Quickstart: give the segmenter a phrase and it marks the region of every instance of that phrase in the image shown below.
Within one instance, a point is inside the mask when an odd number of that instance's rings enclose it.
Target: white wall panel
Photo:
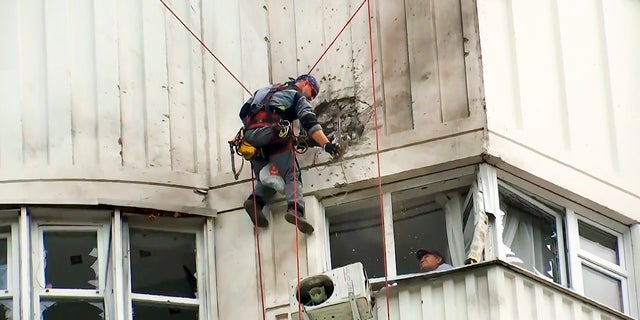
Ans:
[[[231,180],[227,141],[241,125],[236,113],[242,102],[258,87],[308,71],[362,2],[328,0],[304,5],[290,1],[239,1],[230,6],[226,1],[166,1],[169,5],[205,42],[248,89],[242,88],[220,63],[214,60],[159,1],[73,1],[11,0],[2,2],[2,67],[0,103],[0,176],[18,180],[27,195],[29,183],[74,177],[88,181],[110,181],[134,188],[136,183],[171,186],[188,198],[192,187],[229,186],[243,188],[242,196],[225,198],[216,208],[231,210],[247,192],[248,169],[239,183]],[[367,16],[366,4],[313,72],[325,88],[318,101],[349,97],[359,99],[365,112],[372,113],[369,26],[371,21],[382,136],[380,142],[382,153],[422,144],[422,149],[446,147],[452,152],[436,157],[429,155],[417,162],[381,164],[391,174],[440,165],[443,159],[463,160],[479,156],[485,117],[476,92],[481,92],[478,69],[480,52],[468,49],[477,45],[476,20],[472,1],[446,0],[450,2],[391,3],[371,1],[371,17]],[[343,171],[339,164],[331,164],[345,174],[308,181],[309,191],[331,188],[334,184],[370,181],[372,173],[368,158],[375,151],[373,118],[369,118],[362,142],[350,149],[350,159],[366,159],[367,166]],[[328,156],[309,153],[301,158],[305,168],[328,164]],[[96,193],[87,203],[110,196]],[[151,198],[143,200],[168,202],[172,200]],[[206,206],[207,202],[188,204],[195,207]]]
[[[499,265],[490,265],[479,268],[472,268],[454,273],[448,273],[428,279],[403,280],[400,284],[391,288],[389,303],[390,318],[396,320],[457,319],[455,320],[472,319],[508,320],[513,319],[527,320],[572,319],[630,319],[630,318],[594,304],[539,281]],[[377,319],[387,319],[386,295],[381,291],[376,294],[376,305]]]
[[[634,123],[640,119],[640,111],[637,107],[640,100],[640,43],[640,2],[627,0],[601,1],[544,0],[536,1],[499,0],[478,2],[478,6],[489,132],[489,145],[490,153],[513,165],[587,198],[619,211],[637,220],[640,207],[640,169],[636,164],[640,151],[634,138],[640,135],[640,130]],[[616,189],[631,200],[624,203],[610,199],[607,189]],[[561,166],[567,174],[544,172],[543,167]],[[590,182],[585,186],[568,177],[575,174],[582,175]]]
[[[22,112],[20,106],[21,96],[19,83],[23,77],[20,72],[20,48],[18,45],[20,37],[19,30],[20,13],[18,1],[2,1],[0,4],[0,30],[4,30],[2,40],[0,43],[0,86],[2,94],[2,104],[0,108],[0,119],[2,119],[2,125],[0,125],[0,166],[14,166],[23,164]],[[11,92],[15,94],[3,94]]]
[[[188,199],[192,187],[206,187],[208,182],[208,129],[204,84],[211,75],[205,75],[203,67],[205,51],[159,1],[72,1],[10,0],[0,3],[2,25],[0,75],[0,175],[5,183],[18,182],[26,200],[39,202],[37,193],[25,196],[38,187],[34,184],[52,180],[69,179],[67,189],[73,194],[73,182],[107,181],[132,183],[128,187],[135,188],[137,183],[150,183],[158,188],[173,187]],[[167,2],[196,34],[202,34],[201,0]],[[104,190],[83,193],[87,198],[80,203],[90,203],[113,196]],[[120,200],[169,203],[168,199],[156,199],[153,192],[147,197]],[[203,207],[202,196],[186,207]]]
[[[46,1],[32,0],[26,1],[3,1],[3,35],[1,43],[3,50],[3,86],[1,110],[5,116],[1,119],[4,130],[15,138],[0,145],[4,160],[0,166],[0,170],[11,170],[24,165],[33,167],[114,166],[133,168],[151,167],[195,173],[206,172],[206,163],[197,164],[199,158],[205,159],[205,138],[203,82],[202,64],[203,52],[200,46],[162,5],[160,1]],[[202,33],[199,1],[168,3],[197,34]]]

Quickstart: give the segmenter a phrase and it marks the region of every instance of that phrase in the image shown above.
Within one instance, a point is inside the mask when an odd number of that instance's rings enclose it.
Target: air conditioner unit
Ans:
[[[360,262],[331,270],[317,275],[307,277],[299,281],[300,290],[298,290],[298,281],[290,281],[290,297],[291,319],[295,320],[299,319],[299,308],[303,314],[302,319],[309,320],[363,320],[372,318],[371,289],[362,264]]]

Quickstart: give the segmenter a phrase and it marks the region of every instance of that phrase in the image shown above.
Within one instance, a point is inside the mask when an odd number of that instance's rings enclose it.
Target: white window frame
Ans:
[[[382,194],[384,206],[382,207],[385,230],[386,266],[388,280],[392,281],[411,277],[424,273],[415,273],[398,275],[396,265],[395,241],[393,223],[392,193],[400,192],[421,187],[425,195],[435,194],[463,187],[471,187],[476,178],[477,172],[477,164],[427,175],[402,181],[387,184],[382,186]],[[374,197],[377,199],[379,193],[377,188],[366,189],[347,193],[342,196],[334,196],[320,200],[324,209],[334,206]],[[324,235],[327,250],[326,257],[326,266],[327,270],[334,268],[331,261],[329,228],[330,230],[330,217],[325,217],[326,226]],[[369,282],[374,285],[379,284],[384,282],[384,277],[378,277],[376,278],[370,278]],[[448,245],[451,246],[451,239],[448,239]],[[464,209],[461,202],[461,210],[465,210]],[[461,224],[458,228],[462,230]],[[462,215],[462,211],[458,214]]]
[[[174,218],[166,218],[160,217],[154,218],[153,222],[149,222],[149,217],[130,214],[123,214],[127,218],[123,219],[122,228],[123,249],[125,253],[122,266],[124,272],[125,288],[124,292],[126,317],[122,319],[133,320],[133,301],[140,301],[149,302],[160,305],[195,306],[198,308],[199,319],[210,319],[207,306],[207,265],[205,262],[205,258],[207,250],[204,240],[206,225],[205,218],[201,219],[195,218],[191,221],[186,220],[181,221]],[[130,265],[130,242],[129,233],[131,229],[151,230],[165,232],[194,234],[196,243],[196,265],[198,294],[196,298],[189,298],[147,294],[133,293],[132,289]]]
[[[604,219],[609,220],[606,225],[593,221],[586,217],[578,214],[570,209],[566,209],[567,232],[570,236],[570,248],[569,252],[571,261],[572,289],[583,295],[585,294],[583,280],[582,266],[584,265],[604,275],[620,281],[621,285],[621,304],[622,308],[621,312],[629,314],[632,309],[631,302],[635,297],[635,290],[631,290],[633,263],[627,256],[632,252],[630,246],[630,229],[621,224],[603,217],[600,220]],[[616,237],[617,243],[619,264],[618,265],[605,260],[585,250],[580,247],[579,222],[585,223],[592,227]]]
[[[107,271],[109,262],[109,248],[110,226],[108,222],[104,223],[96,223],[61,219],[62,221],[51,222],[47,221],[39,221],[37,219],[31,223],[31,232],[32,254],[31,258],[32,280],[32,313],[35,319],[40,319],[42,313],[40,299],[74,298],[101,301],[103,305],[104,319],[111,319],[110,308],[107,302],[108,298],[106,296],[107,288],[111,289],[111,285],[108,281]],[[98,263],[98,285],[96,289],[66,289],[46,288],[45,280],[44,233],[49,231],[60,232],[96,232]]]
[[[12,315],[13,319],[20,319],[20,263],[19,240],[19,226],[18,221],[20,209],[16,209],[14,210],[2,210],[2,214],[0,223],[0,227],[9,229],[8,232],[0,234],[0,238],[7,240],[7,266],[6,275],[7,277],[6,290],[0,291],[0,299],[12,299]]]
[[[563,253],[566,246],[564,227],[564,221],[562,215],[551,209],[546,205],[540,202],[501,180],[498,180],[498,184],[499,188],[503,188],[516,195],[521,197],[529,203],[553,218],[555,222],[555,228],[558,251],[558,257],[559,263],[558,267],[560,275],[560,284],[563,286],[568,287],[569,283],[569,277],[567,273],[568,263],[568,257]],[[553,280],[547,277],[541,277],[541,278],[555,283]],[[501,234],[500,236],[500,241],[503,241]]]
[[[569,282],[567,287],[584,296],[582,281],[581,262],[586,261],[579,257],[580,248],[577,219],[579,218],[583,221],[603,227],[622,236],[619,239],[619,251],[621,263],[625,260],[627,283],[622,285],[623,295],[623,313],[636,316],[638,312],[637,290],[640,290],[633,273],[634,258],[639,259],[632,256],[633,249],[631,245],[631,232],[630,228],[602,214],[592,210],[578,203],[551,191],[543,188],[501,169],[496,169],[498,179],[506,182],[543,198],[565,209],[564,216],[566,230],[565,235],[565,243],[567,250],[567,257],[568,271],[567,278]],[[581,256],[586,257],[591,256],[587,253]]]

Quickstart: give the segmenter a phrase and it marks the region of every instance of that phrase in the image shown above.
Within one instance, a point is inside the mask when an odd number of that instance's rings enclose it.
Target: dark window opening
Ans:
[[[86,289],[94,289],[98,287],[98,271],[97,232],[49,231],[43,233],[44,244],[45,264],[45,282],[47,288]]]
[[[186,233],[155,231],[139,229],[130,229],[130,251],[132,291],[136,293],[195,298],[197,293],[196,264],[196,247],[195,234]]]

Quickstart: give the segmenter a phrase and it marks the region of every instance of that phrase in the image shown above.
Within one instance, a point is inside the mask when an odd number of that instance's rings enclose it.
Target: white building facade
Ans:
[[[238,1],[35,1],[4,0],[0,6],[0,319],[289,319],[289,281],[362,261],[374,290],[376,319],[627,319],[640,317],[640,170],[637,166],[640,111],[640,2],[635,0],[571,1],[448,0],[444,1]],[[300,155],[307,218],[316,226],[313,235],[296,237],[295,229],[283,219],[285,203],[278,200],[269,207],[270,226],[256,234],[241,204],[251,192],[251,177],[246,165],[238,180],[234,179],[227,142],[241,126],[237,113],[252,90],[308,71],[323,57],[312,71],[323,88],[314,103],[338,112],[321,117],[349,148],[343,160],[335,161],[316,148]],[[440,250],[455,269],[435,274],[420,274],[414,252],[422,247]],[[170,10],[198,35],[224,66],[196,41]],[[350,18],[354,17],[334,43],[334,38]]]

